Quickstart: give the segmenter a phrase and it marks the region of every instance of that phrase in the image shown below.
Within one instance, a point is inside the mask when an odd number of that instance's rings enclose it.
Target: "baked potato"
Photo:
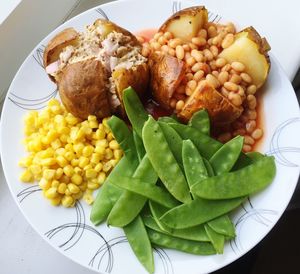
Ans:
[[[188,122],[194,113],[201,109],[206,109],[208,112],[211,120],[213,124],[217,125],[226,124],[230,123],[234,121],[240,116],[243,111],[243,106],[237,107],[234,105],[226,98],[221,94],[211,85],[207,81],[203,80],[199,84],[191,96],[187,100],[182,110],[178,113],[178,117],[185,122]]]
[[[107,79],[105,68],[99,60],[93,59],[86,60],[70,64],[62,69],[59,82],[59,91],[62,102],[67,110],[67,111],[72,113],[73,115],[82,119],[86,119],[90,115],[95,115],[98,117],[108,117],[111,113],[107,93],[107,87],[106,89]]]
[[[149,72],[146,58],[141,55],[141,45],[135,36],[128,31],[109,21],[101,19],[97,19],[92,25],[88,26],[84,32],[80,33],[71,28],[65,30],[58,34],[48,44],[44,52],[44,64],[46,71],[49,75],[56,83],[63,103],[67,109],[74,115],[83,119],[87,118],[88,114],[93,114],[100,118],[104,118],[114,112],[119,111],[123,113],[122,93],[125,88],[132,86],[142,95],[147,88],[149,76]]]
[[[196,7],[191,7],[181,10],[173,15],[159,28],[159,32],[171,32],[175,37],[180,38],[185,41],[189,41],[196,36],[199,31],[208,21],[208,12],[204,6],[194,6]]]
[[[151,77],[150,82],[150,87],[153,95],[156,100],[166,109],[170,109],[170,100],[185,75],[186,67],[184,62],[170,55],[157,52],[153,52],[149,57],[149,65]]]
[[[236,34],[235,39],[232,45],[225,49],[220,53],[220,57],[224,58],[229,62],[238,61],[243,63],[246,67],[246,72],[250,75],[252,79],[254,84],[259,88],[263,85],[267,78],[270,68],[270,61],[269,57],[268,52],[271,49],[266,39],[261,37],[257,31],[253,27],[249,27]]]

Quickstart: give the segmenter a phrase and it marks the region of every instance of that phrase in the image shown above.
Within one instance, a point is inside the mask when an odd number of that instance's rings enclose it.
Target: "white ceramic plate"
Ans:
[[[133,32],[151,28],[156,28],[168,17],[174,12],[185,7],[197,4],[191,1],[173,1],[169,0],[159,1],[126,0],[110,3],[88,11],[70,20],[58,28],[42,41],[32,52],[25,61],[14,78],[5,101],[2,114],[1,129],[1,155],[5,176],[12,194],[15,200],[28,221],[45,240],[66,256],[87,267],[102,273],[146,273],[135,257],[128,244],[121,229],[109,228],[104,224],[95,228],[89,221],[90,207],[82,203],[78,203],[74,209],[66,209],[62,207],[53,207],[42,196],[38,186],[21,183],[18,178],[21,171],[17,164],[18,160],[26,154],[21,143],[23,125],[22,118],[28,110],[33,109],[39,110],[45,106],[50,98],[57,96],[56,87],[49,79],[42,67],[42,54],[44,46],[54,34],[67,27],[72,26],[79,30],[99,17],[106,17]],[[234,261],[251,249],[267,234],[276,223],[286,208],[294,191],[299,175],[300,128],[299,107],[292,87],[277,61],[271,56],[272,65],[269,77],[262,97],[265,121],[265,136],[260,151],[276,156],[277,174],[275,180],[265,191],[253,196],[234,213],[233,218],[237,232],[237,237],[226,245],[223,255],[205,256],[196,256],[165,249],[154,249],[156,273],[165,274],[180,274],[187,273],[192,274],[207,273],[218,269]]]

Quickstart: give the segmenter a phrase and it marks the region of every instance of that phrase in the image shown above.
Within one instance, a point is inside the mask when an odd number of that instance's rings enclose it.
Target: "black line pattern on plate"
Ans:
[[[172,12],[173,14],[181,10],[181,2],[179,1],[173,1],[172,8]]]
[[[41,191],[40,187],[37,185],[33,185],[31,186],[30,186],[24,189],[17,194],[17,198],[19,198],[19,202],[22,203],[24,200],[25,199],[34,193],[37,192]]]
[[[40,67],[44,69],[43,60],[43,55],[45,47],[44,45],[40,45],[40,47],[38,47],[32,56],[36,62]]]
[[[56,89],[44,97],[43,97],[35,99],[27,99],[23,97],[21,97],[13,93],[9,93],[8,100],[9,100],[14,104],[20,108],[26,110],[38,110],[42,109],[46,107],[48,101],[57,96],[58,92],[58,90]]]
[[[230,246],[234,253],[236,254],[242,251],[243,247],[240,238],[241,232],[243,227],[248,220],[252,218],[254,220],[259,224],[267,227],[271,225],[273,222],[266,216],[274,215],[278,215],[278,212],[274,210],[266,209],[260,209],[254,208],[254,207],[250,199],[250,197],[248,197],[247,202],[244,202],[241,206],[244,212],[236,221],[234,225],[235,225],[236,231],[236,236],[235,238],[230,240]]]
[[[104,18],[107,20],[109,20],[109,18],[102,8],[98,7],[100,8],[97,8],[94,10]]]
[[[283,131],[289,126],[295,123],[299,123],[300,122],[300,118],[299,117],[296,117],[289,119],[278,126],[274,132],[270,143],[270,149],[266,154],[270,155],[274,155],[277,162],[282,165],[284,166],[291,167],[299,167],[299,164],[295,163],[292,162],[285,157],[284,153],[289,152],[300,153],[300,148],[298,147],[287,147],[281,146],[280,141],[280,137]]]
[[[112,239],[107,242],[107,243],[102,245],[97,251],[89,263],[89,266],[93,267],[96,262],[97,257],[98,259],[97,269],[99,270],[102,263],[105,259],[107,255],[108,256],[106,264],[107,265],[105,271],[109,273],[111,273],[114,263],[114,255],[112,251],[112,247],[119,245],[119,244],[128,243],[126,236],[120,236]],[[165,250],[162,249],[157,247],[154,247],[154,252],[157,253],[162,263],[164,271],[165,274],[174,274],[172,263],[170,259]]]

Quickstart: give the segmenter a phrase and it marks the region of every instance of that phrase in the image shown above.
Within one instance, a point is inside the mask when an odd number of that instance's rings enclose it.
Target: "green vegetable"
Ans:
[[[212,229],[218,233],[222,234],[231,238],[235,237],[235,229],[233,224],[228,216],[229,215],[225,215],[218,217],[208,222],[208,224]]]
[[[201,225],[193,227],[182,229],[173,229],[169,228],[170,233],[167,232],[163,230],[158,226],[156,222],[152,216],[147,215],[142,217],[144,223],[146,227],[150,228],[158,232],[170,235],[174,237],[179,238],[196,241],[210,241],[204,228],[204,225]]]
[[[210,121],[209,116],[207,111],[203,109],[193,114],[193,115],[189,121],[188,125],[198,130],[202,133],[209,136],[210,134]]]
[[[224,200],[209,200],[197,198],[197,199],[185,204],[183,204],[172,209],[165,213],[160,219],[163,222],[168,226],[174,228],[179,229],[183,228],[192,227],[204,223],[224,214],[232,210],[237,207],[243,202],[244,198],[239,198]]]
[[[134,130],[133,132],[133,137],[135,145],[135,147],[136,149],[139,162],[141,162],[145,154],[146,154],[142,139],[139,136]]]
[[[144,124],[147,120],[148,118],[148,114],[145,110],[138,96],[134,90],[130,87],[129,87],[123,91],[123,100],[126,113],[130,121],[133,128],[139,136],[140,137],[142,138],[142,131]]]
[[[121,195],[123,190],[116,186],[111,183],[115,178],[119,176],[119,174],[123,174],[128,176],[132,175],[134,171],[130,162],[125,155],[119,162],[115,167],[107,178],[104,184],[99,191],[91,209],[90,220],[96,225],[98,225],[106,219],[114,205]]]
[[[122,227],[128,224],[137,216],[144,206],[147,200],[146,198],[140,195],[130,191],[126,189],[122,194],[118,200],[114,205],[107,219],[107,223],[113,226]],[[155,184],[158,178],[146,154],[134,173],[132,177],[139,179],[137,183],[141,185],[150,184]],[[118,182],[126,181],[127,178],[130,183],[130,177],[123,177],[120,176],[111,182],[115,185],[118,185]]]
[[[175,118],[174,116],[174,118],[169,116],[165,116],[161,117],[157,120],[160,122],[169,123],[167,124],[172,123],[179,123]]]
[[[149,207],[153,217],[155,221],[160,228],[162,230],[166,232],[171,233],[171,228],[170,228],[163,223],[159,220],[161,216],[167,212],[168,210],[168,208],[162,206],[154,202],[150,201],[149,202]]]
[[[193,141],[188,140],[184,140],[183,142],[182,151],[183,164],[186,177],[190,188],[195,184],[207,178],[208,176],[207,170],[203,160],[197,149],[192,142]]]
[[[130,245],[136,256],[144,267],[146,268],[149,273],[153,273],[154,271],[154,262],[152,248],[148,235],[142,220],[140,216],[138,216],[129,224],[123,228],[126,236]]]
[[[138,159],[132,132],[129,129],[123,120],[115,116],[112,116],[107,122],[107,123],[111,130],[116,140],[124,152],[124,153],[129,160],[134,162],[134,163],[137,167],[138,163]]]
[[[236,162],[240,155],[243,147],[243,141],[244,138],[240,136],[237,136],[225,144],[211,157],[209,161],[216,175],[219,175],[230,171]]]
[[[159,204],[168,208],[172,208],[178,205],[179,203],[168,191],[163,188],[150,183],[145,180],[146,181],[141,181],[140,179],[136,178],[124,177],[124,176],[119,179],[120,180],[116,180],[115,179],[114,184],[119,187],[130,191],[143,196]]]
[[[171,151],[172,151],[173,155],[181,167],[182,165],[182,144],[183,140],[182,139],[176,131],[170,126],[167,123],[159,121],[158,123],[165,137]]]
[[[215,249],[218,254],[222,254],[223,252],[224,247],[225,239],[224,235],[220,234],[216,232],[207,224],[204,225],[204,226],[208,236],[209,237],[211,242]]]
[[[222,147],[222,144],[219,142],[195,129],[195,128],[184,125],[183,124],[173,123],[174,124],[170,124],[177,132],[181,137],[184,141],[190,139],[194,144],[197,148],[202,156],[205,158],[210,159],[216,151]]]
[[[149,238],[152,243],[156,245],[161,247],[174,249],[182,251],[188,253],[199,255],[211,255],[216,253],[215,249],[214,248],[211,243],[207,242],[192,241],[190,240],[182,239],[178,238],[158,232],[151,229],[147,229]]]
[[[264,188],[271,183],[275,176],[276,170],[275,162],[274,161],[274,157],[265,157],[244,168],[237,171],[208,178],[192,186],[192,190],[193,194],[206,199],[226,199],[244,196],[254,193]]]
[[[150,116],[148,120],[145,124],[142,132],[144,145],[149,158],[153,166],[159,177],[166,187],[171,194],[177,199],[182,202],[189,202],[191,198],[188,187],[185,177],[180,168],[174,157],[172,152],[169,147],[165,137],[158,123]]]

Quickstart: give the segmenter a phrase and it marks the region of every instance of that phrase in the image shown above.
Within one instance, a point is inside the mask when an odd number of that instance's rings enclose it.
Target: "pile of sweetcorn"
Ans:
[[[100,124],[95,116],[90,115],[87,120],[82,121],[66,111],[58,100],[52,98],[44,110],[40,112],[34,111],[29,112],[25,117],[24,121],[25,125],[24,132],[25,136],[24,143],[25,147],[29,154],[19,161],[19,165],[25,168],[20,177],[21,182],[33,182],[37,181],[43,192],[44,196],[50,200],[52,205],[62,205],[66,207],[72,207],[78,199],[82,198],[90,205],[94,200],[93,195],[93,191],[99,188],[106,178],[108,174],[122,157],[123,153],[106,123],[107,119],[103,119]]]

